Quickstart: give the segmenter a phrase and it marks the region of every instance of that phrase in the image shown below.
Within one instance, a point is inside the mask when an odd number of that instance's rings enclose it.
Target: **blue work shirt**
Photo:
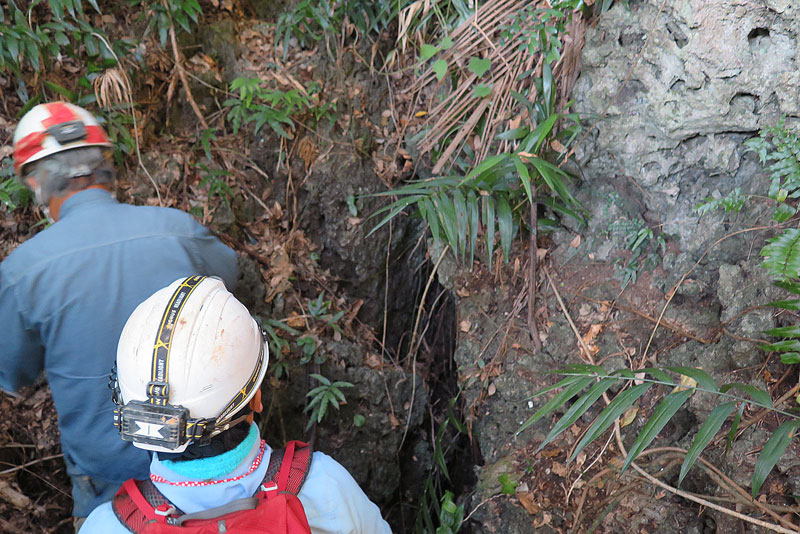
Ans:
[[[195,274],[218,275],[232,292],[237,278],[236,254],[189,215],[176,209],[119,204],[105,189],[90,189],[74,194],[62,204],[59,221],[16,248],[0,266],[0,388],[11,393],[35,381],[44,370],[58,414],[63,453],[74,462],[72,476],[83,474],[113,483],[148,475],[148,454],[121,440],[113,424],[113,407],[107,381],[123,326],[136,306],[155,292],[179,278]]]
[[[304,509],[312,534],[391,534],[391,529],[382,517],[379,508],[367,497],[347,470],[332,458],[320,452],[314,452],[307,477],[298,495]],[[267,445],[259,467],[246,476],[259,452],[260,443],[256,440],[247,456],[233,471],[213,480],[220,480],[246,475],[238,480],[193,487],[176,486],[156,481],[155,485],[162,494],[185,513],[194,513],[224,505],[232,501],[253,496],[258,490],[267,470],[272,449]],[[80,534],[129,534],[127,528],[120,523],[113,511],[109,501],[95,509],[89,516],[81,528]],[[150,469],[152,473],[172,482],[199,480],[181,476],[168,468],[154,454]]]

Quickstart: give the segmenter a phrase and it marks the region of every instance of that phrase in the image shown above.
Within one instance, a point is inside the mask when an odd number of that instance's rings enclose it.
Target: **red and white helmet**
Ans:
[[[105,132],[93,115],[85,109],[63,101],[37,105],[24,115],[17,127],[13,137],[14,163],[15,172],[21,177],[25,165],[56,153],[77,148],[93,146],[113,147]]]

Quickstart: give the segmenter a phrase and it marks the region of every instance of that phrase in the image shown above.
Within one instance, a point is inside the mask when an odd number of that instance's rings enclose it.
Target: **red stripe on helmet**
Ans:
[[[98,125],[86,125],[87,135],[86,139],[81,142],[88,145],[93,145],[104,144],[111,145],[111,143],[102,127]]]
[[[42,145],[44,141],[49,134],[45,131],[41,131],[31,133],[18,141],[14,148],[14,166],[15,172],[19,175],[22,166],[43,149]],[[65,145],[64,150],[72,148],[79,148],[83,146],[98,145],[105,145],[112,146],[105,132],[101,126],[97,125],[86,125],[87,134],[86,138],[76,143],[76,146],[72,147]]]
[[[42,143],[47,135],[46,132],[38,131],[39,132],[34,132],[24,137],[17,142],[14,148],[14,169],[19,174],[20,169],[24,163],[37,154],[42,148]]]
[[[46,104],[47,111],[50,113],[50,117],[42,120],[42,124],[47,128],[60,124],[81,119],[73,110],[70,106],[63,102],[54,102],[52,103]]]

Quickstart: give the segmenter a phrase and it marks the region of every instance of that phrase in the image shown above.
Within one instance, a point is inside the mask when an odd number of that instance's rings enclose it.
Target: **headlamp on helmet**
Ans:
[[[263,331],[243,306],[225,288],[219,279],[195,276],[178,281],[158,292],[141,304],[130,317],[121,335],[116,365],[112,372],[110,383],[115,404],[114,421],[123,440],[130,441],[139,448],[167,452],[182,452],[190,443],[205,441],[244,420],[247,414],[234,418],[248,403],[257,390],[266,371],[268,351]],[[155,333],[155,343],[146,347],[131,346],[128,342],[134,339],[148,338]]]

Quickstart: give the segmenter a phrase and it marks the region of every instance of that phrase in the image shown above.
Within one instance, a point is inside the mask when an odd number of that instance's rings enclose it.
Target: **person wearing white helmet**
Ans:
[[[98,121],[90,112],[68,103],[56,102],[34,106],[21,120],[14,134],[14,167],[19,179],[34,191],[37,201],[55,223],[18,247],[0,265],[0,320],[2,341],[0,351],[0,389],[12,394],[45,374],[55,403],[65,464],[71,478],[76,524],[101,502],[107,501],[127,478],[147,475],[149,459],[146,453],[118,439],[107,402],[107,371],[112,362],[122,327],[133,309],[153,292],[178,277],[197,273],[221,276],[233,291],[238,275],[236,254],[187,214],[175,209],[129,205],[117,202],[112,195],[115,172],[110,156],[112,145]]]
[[[91,513],[80,534],[146,532],[181,532],[181,525],[202,531],[203,522],[211,522],[211,532],[236,532],[243,524],[250,525],[248,532],[274,532],[267,527],[279,518],[287,518],[283,532],[310,532],[316,534],[386,534],[392,532],[376,505],[371,502],[345,468],[321,451],[312,453],[304,443],[291,442],[285,455],[263,442],[252,414],[262,410],[260,387],[268,365],[269,353],[262,331],[245,307],[215,278],[196,276],[179,279],[141,303],[130,316],[120,338],[112,380],[117,423],[121,438],[153,453],[148,480],[126,482],[112,501],[104,504]],[[295,495],[302,507],[294,506]]]

